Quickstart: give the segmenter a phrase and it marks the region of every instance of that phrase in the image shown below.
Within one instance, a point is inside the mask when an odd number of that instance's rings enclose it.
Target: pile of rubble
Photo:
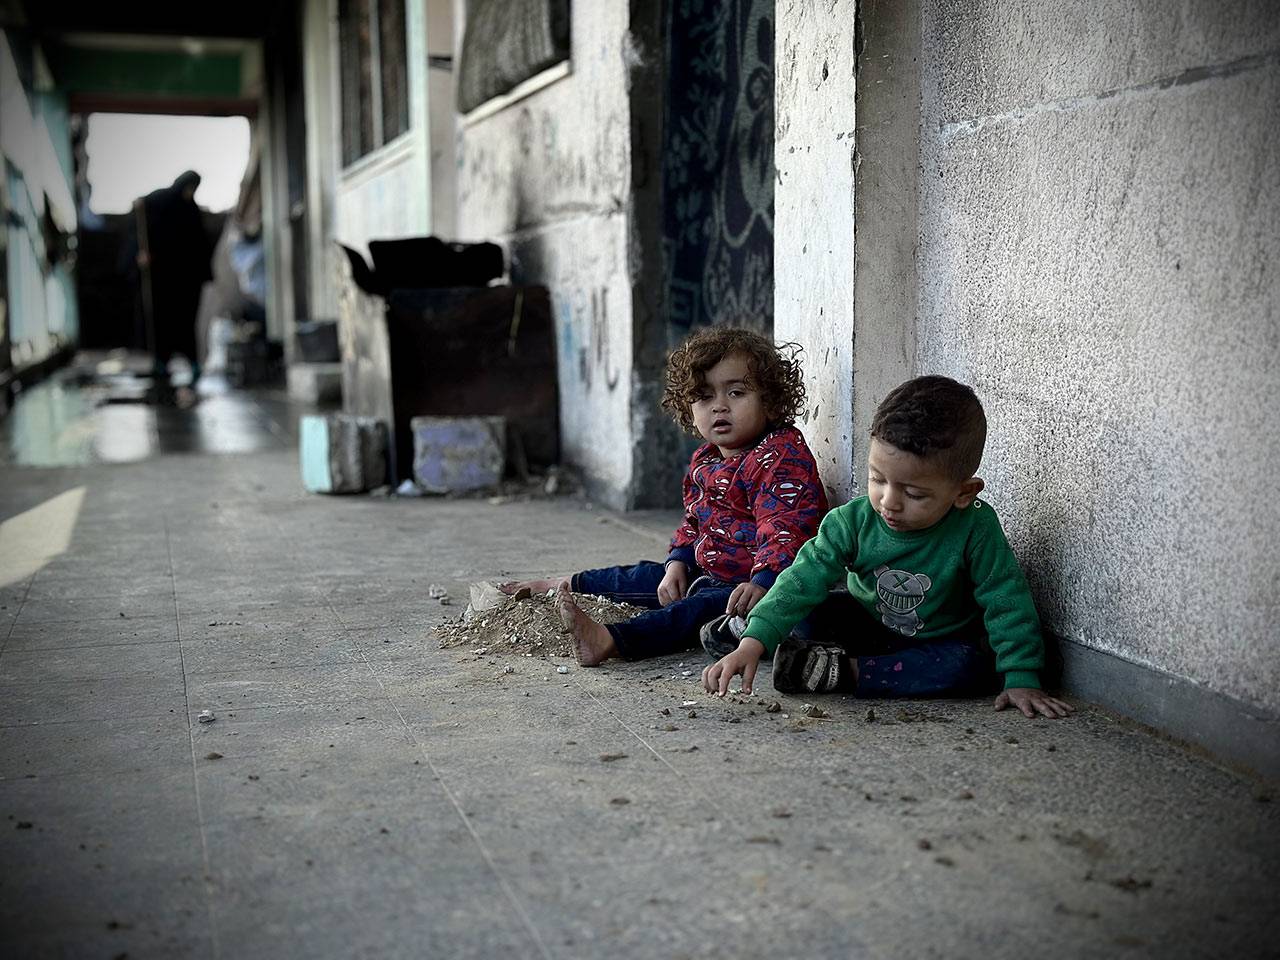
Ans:
[[[520,656],[573,658],[574,652],[572,640],[561,623],[554,592],[531,594],[526,591],[519,599],[505,595],[492,583],[483,582],[470,585],[471,601],[460,619],[437,626],[433,631],[442,648],[469,646],[475,654],[507,654]],[[642,608],[613,602],[600,597],[574,594],[574,599],[588,616],[600,623],[614,623],[629,619],[642,612]]]

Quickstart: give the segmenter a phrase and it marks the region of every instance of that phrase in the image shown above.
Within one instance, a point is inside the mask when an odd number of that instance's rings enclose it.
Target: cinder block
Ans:
[[[505,466],[506,420],[502,417],[446,417],[424,416],[411,419],[414,448],[414,479],[421,488],[430,493],[464,492],[494,487],[502,478]]]
[[[387,449],[388,433],[386,424],[377,418],[332,414],[302,416],[300,426],[300,454],[303,485],[308,491],[323,493],[355,493],[364,492],[387,482]]]

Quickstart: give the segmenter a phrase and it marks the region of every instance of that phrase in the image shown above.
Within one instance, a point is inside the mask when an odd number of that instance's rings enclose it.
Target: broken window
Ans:
[[[338,0],[343,164],[349,165],[407,131],[409,126],[405,9],[404,0]]]
[[[462,45],[457,88],[458,111],[465,113],[493,98],[508,92],[524,81],[570,57],[570,0],[467,0],[465,30]]]

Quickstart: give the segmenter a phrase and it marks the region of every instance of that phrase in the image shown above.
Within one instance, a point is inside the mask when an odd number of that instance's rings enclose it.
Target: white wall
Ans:
[[[987,404],[992,432],[983,472],[1053,632],[1280,713],[1280,565],[1273,543],[1280,532],[1280,502],[1273,496],[1280,443],[1273,416],[1280,407],[1280,134],[1275,119],[1280,96],[1280,18],[1267,0],[1185,3],[1176,17],[1158,0],[1125,5],[929,1],[922,4],[924,62],[921,135],[919,368],[969,380]]]
[[[623,503],[632,482],[632,297],[629,261],[631,166],[627,80],[629,56],[627,0],[572,4],[571,73],[488,117],[462,126],[458,161],[459,234],[461,239],[498,241],[508,249],[514,280],[548,286],[556,319],[563,458],[582,469],[593,489],[607,500]]]
[[[799,423],[818,461],[823,481],[835,503],[848,500],[853,488],[852,438],[854,338],[854,234],[855,168],[854,31],[856,0],[837,0],[820,10],[812,6],[779,7],[776,31],[775,250],[774,336],[776,341],[801,343],[809,414]]]

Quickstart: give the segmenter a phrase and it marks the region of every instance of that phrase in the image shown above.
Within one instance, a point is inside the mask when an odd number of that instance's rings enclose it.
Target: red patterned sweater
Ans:
[[[672,538],[668,561],[679,560],[720,580],[737,584],[749,580],[767,589],[781,571],[791,564],[801,546],[815,535],[828,506],[815,461],[800,430],[785,426],[764,435],[755,446],[726,460],[710,442],[695,450],[683,484],[684,520]]]

